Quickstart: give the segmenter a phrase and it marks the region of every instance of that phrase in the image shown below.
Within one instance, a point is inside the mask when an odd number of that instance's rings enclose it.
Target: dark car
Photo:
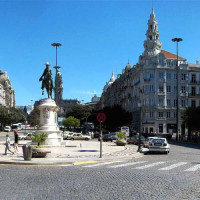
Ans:
[[[130,144],[138,144],[139,142],[139,135],[136,135],[129,137],[130,138],[126,141]],[[142,135],[141,137],[141,144],[145,145],[144,144],[145,139]]]
[[[104,142],[111,141],[112,143],[113,139],[113,138],[111,134],[104,134],[102,135],[102,139]],[[98,140],[100,141],[100,136]]]
[[[94,138],[99,138],[100,134],[100,132],[96,132],[98,131],[94,132]]]

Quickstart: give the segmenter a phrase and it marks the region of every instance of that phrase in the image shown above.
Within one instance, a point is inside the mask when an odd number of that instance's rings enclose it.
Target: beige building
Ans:
[[[140,57],[138,62],[133,67],[128,63],[120,75],[115,78],[113,72],[111,78],[105,85],[101,98],[101,108],[108,106],[112,106],[116,104],[121,105],[126,110],[133,113],[133,121],[131,125],[132,130],[138,131],[140,130],[146,133],[171,133],[177,131],[176,123],[177,115],[177,69],[176,65],[177,61],[177,56],[165,50],[161,50],[162,44],[159,39],[158,23],[153,8],[148,22],[148,26],[146,34],[146,39],[144,42],[144,51]],[[195,106],[200,106],[200,64],[188,64],[186,59],[178,56],[178,63],[179,67],[178,76],[178,86],[179,126],[178,128],[181,133],[185,133],[186,129],[182,121],[182,115],[185,108],[192,105]]]

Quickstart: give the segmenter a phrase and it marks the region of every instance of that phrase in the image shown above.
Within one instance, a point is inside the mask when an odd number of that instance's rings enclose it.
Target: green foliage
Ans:
[[[92,112],[92,108],[91,107],[79,104],[74,106],[70,108],[69,108],[66,114],[66,117],[68,117],[72,116],[78,119],[82,122],[84,122],[88,116],[90,116]]]
[[[27,119],[29,124],[32,126],[35,126],[40,124],[40,112],[38,108],[34,108],[33,110],[29,115]]]
[[[113,107],[106,107],[100,112],[102,112],[106,114],[106,121],[104,123],[106,127],[107,130],[112,131],[116,131],[118,127],[124,126],[128,126],[132,121],[132,115],[131,113],[126,111],[118,105],[114,105]]]
[[[2,130],[3,129],[5,125],[10,125],[12,124],[26,121],[26,114],[21,110],[14,108],[7,108],[4,106],[0,106],[0,122],[2,126]]]
[[[191,131],[199,131],[200,129],[199,116],[200,118],[200,107],[190,107],[186,108],[186,109],[184,113],[183,122],[187,124],[189,131],[189,137],[190,139]]]
[[[116,132],[118,133],[116,134],[119,140],[120,139],[126,139],[126,137],[125,133],[120,132]]]
[[[47,134],[42,132],[43,133],[36,132],[32,135],[34,136],[31,136],[31,138],[33,142],[37,142],[38,144],[39,147],[41,143],[42,145],[45,141],[47,137]]]
[[[71,116],[67,118],[62,121],[62,125],[65,127],[69,128],[70,127],[74,127],[75,128],[79,126],[80,126],[80,120],[75,118],[76,117]]]

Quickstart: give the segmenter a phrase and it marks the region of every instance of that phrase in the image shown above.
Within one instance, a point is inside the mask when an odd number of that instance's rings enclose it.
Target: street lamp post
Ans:
[[[178,43],[184,40],[181,38],[173,38],[172,41],[175,42],[176,42],[177,58],[176,66],[177,78],[176,86],[177,88],[177,98],[176,102],[177,100],[176,108],[177,112],[176,110],[176,123],[177,127],[176,134],[176,141],[178,141],[178,134],[180,130],[179,127],[179,71],[178,56]]]
[[[138,150],[136,151],[140,152],[141,148],[141,139],[142,125],[142,110],[141,103],[138,103],[139,111],[139,137],[138,146]]]
[[[57,66],[57,48],[61,46],[63,46],[59,43],[52,43],[51,45],[54,47],[56,47],[56,66],[53,67],[56,69],[56,76],[57,78],[58,70],[58,69],[61,67]],[[58,86],[57,81],[55,87],[54,93],[55,91],[55,100],[57,104],[58,102],[58,96],[57,92],[58,90]]]

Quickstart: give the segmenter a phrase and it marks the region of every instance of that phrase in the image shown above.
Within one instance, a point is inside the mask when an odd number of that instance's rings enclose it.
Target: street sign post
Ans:
[[[102,125],[101,127],[102,121],[103,123],[106,119],[106,115],[104,113],[100,113],[97,115],[97,119],[99,123],[100,121],[100,132],[101,130],[100,139],[100,158],[102,158]]]

